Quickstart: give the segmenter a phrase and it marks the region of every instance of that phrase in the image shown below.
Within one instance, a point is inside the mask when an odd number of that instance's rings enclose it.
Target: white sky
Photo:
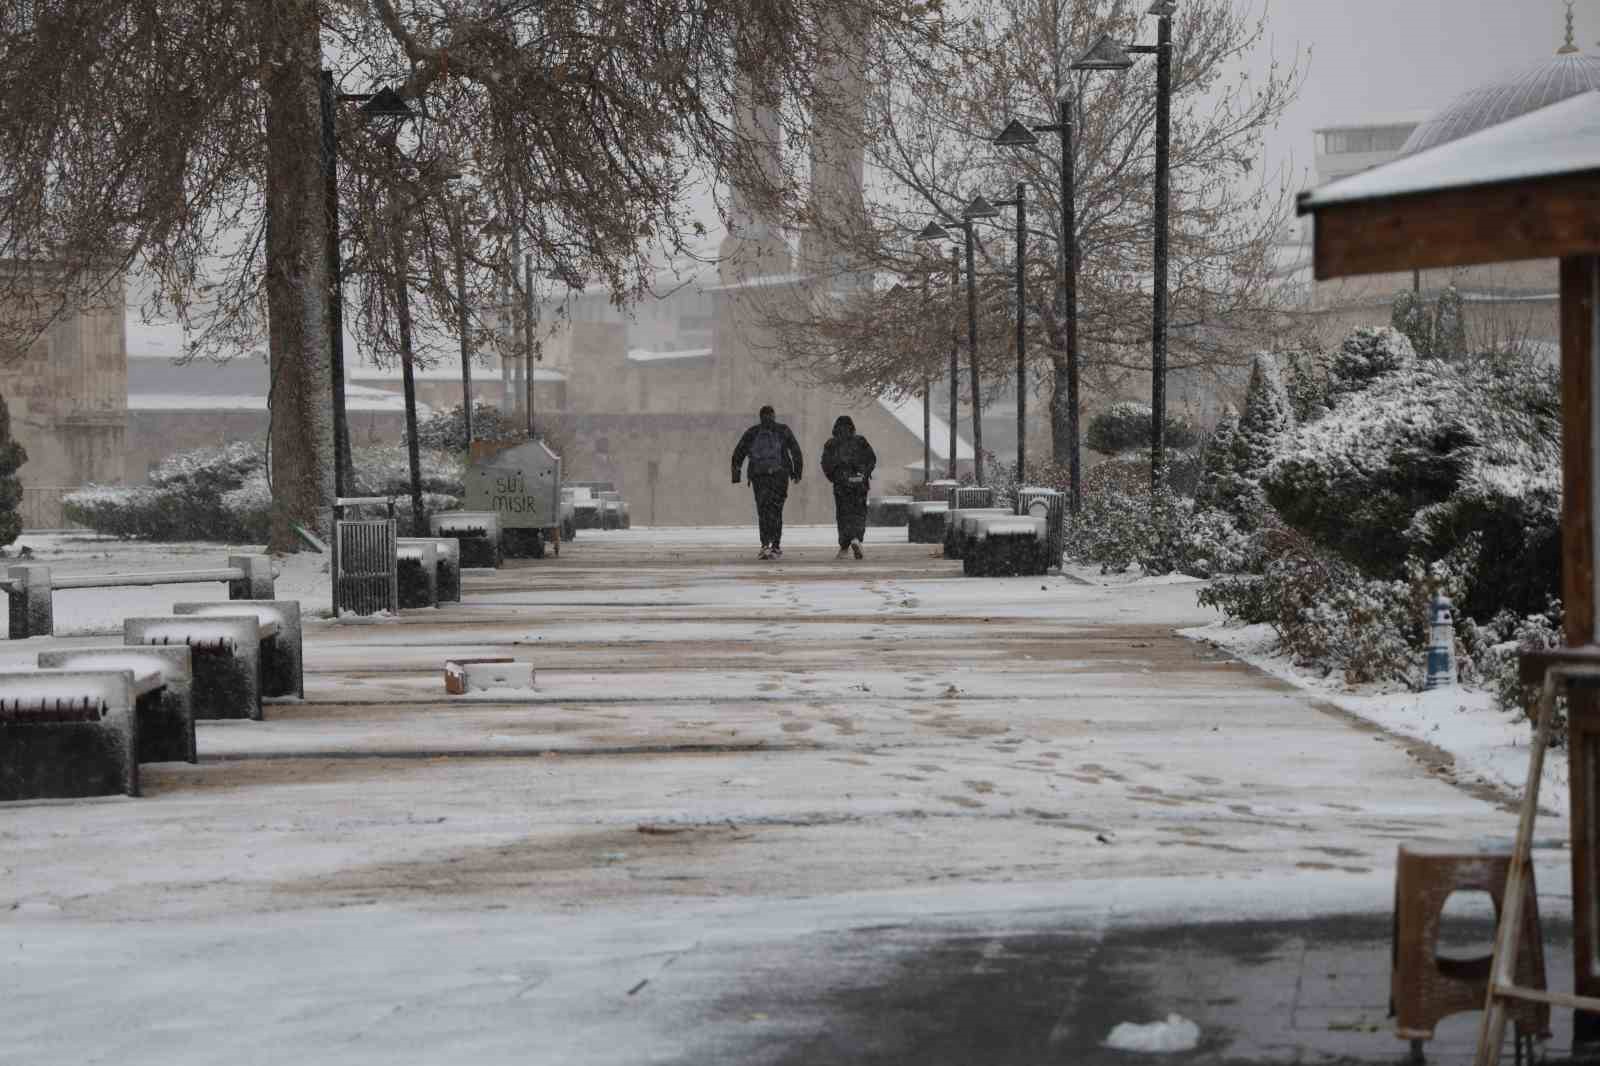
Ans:
[[[1432,111],[1449,103],[1460,92],[1515,73],[1552,55],[1563,41],[1565,7],[1557,0],[1266,0],[1268,23],[1266,44],[1251,70],[1264,72],[1273,57],[1289,62],[1297,50],[1313,49],[1308,74],[1300,95],[1265,141],[1267,167],[1290,164],[1297,175],[1313,167],[1312,131],[1323,126],[1353,123],[1419,110]],[[1593,52],[1600,37],[1600,0],[1579,0],[1575,5],[1575,39],[1581,49]]]

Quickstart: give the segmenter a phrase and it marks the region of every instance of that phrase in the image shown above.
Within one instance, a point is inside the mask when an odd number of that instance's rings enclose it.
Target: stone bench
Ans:
[[[408,545],[397,542],[396,553],[399,608],[437,607],[439,602],[438,579],[438,550],[433,540],[412,541]]]
[[[948,506],[944,501],[913,501],[907,508],[908,543],[939,544],[943,542],[948,511]]]
[[[152,693],[161,686],[161,669],[151,666],[143,670],[41,670],[0,672],[0,800],[17,800],[139,794],[137,701],[141,693]]]
[[[48,565],[26,564],[11,566],[4,586],[8,596],[10,635],[14,639],[53,634],[53,593],[58,590],[110,588],[208,582],[225,582],[230,599],[271,599],[275,593],[270,557],[263,555],[229,556],[225,568],[127,573],[54,575]]]
[[[908,524],[908,508],[914,501],[912,496],[869,496],[868,503],[868,525],[875,527],[902,527]]]
[[[41,669],[70,670],[130,670],[139,675],[158,670],[161,682],[159,691],[140,695],[136,701],[137,761],[141,763],[180,761],[192,763],[198,761],[192,697],[192,672],[190,651],[187,646],[131,648],[124,646],[40,651],[35,659]]]
[[[277,634],[277,623],[251,614],[224,616],[140,617],[124,619],[124,645],[136,647],[187,645],[191,652],[193,709],[195,719],[263,719],[262,694],[261,637]]]
[[[501,530],[498,515],[492,512],[452,511],[429,516],[429,534],[435,537],[449,537],[458,539],[458,562],[460,567],[485,568],[498,568],[502,562]]]
[[[461,553],[459,538],[439,536],[423,538],[397,538],[397,548],[403,548],[413,544],[431,543],[436,549],[435,584],[437,605],[444,602],[461,602]]]
[[[963,573],[968,576],[1010,576],[1045,573],[1048,557],[1048,523],[1045,518],[1007,515],[971,516],[963,556]]]
[[[300,602],[291,600],[179,602],[173,605],[174,616],[231,617],[254,615],[264,626],[259,630],[261,665],[261,694],[270,697],[304,697],[303,630]]]
[[[1005,516],[1011,513],[1008,508],[999,507],[947,508],[943,542],[943,557],[947,559],[962,559],[968,530],[965,525],[967,519],[983,516]]]

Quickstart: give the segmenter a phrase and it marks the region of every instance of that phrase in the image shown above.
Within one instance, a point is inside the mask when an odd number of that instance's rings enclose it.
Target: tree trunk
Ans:
[[[295,524],[330,534],[334,462],[328,298],[327,221],[324,202],[319,93],[320,45],[316,0],[279,0],[260,6],[263,86],[266,103],[266,204],[267,208],[266,279],[269,324],[271,504],[269,547],[271,551],[298,551]]]

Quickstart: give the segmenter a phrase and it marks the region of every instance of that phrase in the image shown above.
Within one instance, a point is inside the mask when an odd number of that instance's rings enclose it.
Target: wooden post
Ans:
[[[1600,444],[1594,421],[1600,416],[1600,376],[1596,372],[1597,314],[1600,310],[1600,257],[1572,256],[1561,259],[1560,277],[1563,443],[1562,583],[1567,643],[1574,647],[1596,642],[1596,535],[1595,506],[1597,502],[1595,447]],[[1594,789],[1600,780],[1600,700],[1593,688],[1575,687],[1569,690],[1569,759],[1573,925],[1574,992],[1582,996],[1600,996],[1600,978],[1595,963],[1600,922],[1596,915],[1600,873],[1596,868]],[[1600,1014],[1574,1011],[1573,1051],[1600,1052]]]

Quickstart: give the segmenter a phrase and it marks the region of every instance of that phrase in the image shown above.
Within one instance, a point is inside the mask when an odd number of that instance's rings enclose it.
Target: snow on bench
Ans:
[[[969,576],[999,576],[1046,573],[1048,564],[1049,523],[1045,518],[1010,515],[979,515],[969,518],[967,538],[963,554],[963,573]]]
[[[950,559],[962,559],[968,530],[967,521],[982,516],[996,516],[1011,515],[1011,510],[1003,507],[971,507],[967,508],[951,507],[946,510],[945,528],[943,541],[944,557]]]
[[[124,644],[130,646],[188,645],[192,654],[194,716],[199,719],[224,718],[262,719],[262,635],[278,633],[278,622],[263,619],[257,614],[241,615],[235,612],[226,616],[196,615],[172,617],[127,618],[124,622]]]
[[[14,639],[53,634],[53,595],[54,591],[212,582],[226,582],[231,599],[271,599],[275,591],[270,558],[264,555],[228,556],[228,566],[223,568],[119,573],[54,575],[48,565],[24,564],[9,567],[6,588],[10,610],[10,635]]]
[[[263,696],[304,696],[303,663],[303,634],[300,602],[291,600],[235,600],[221,601],[180,602],[173,605],[173,615],[183,617],[230,618],[244,616],[257,618],[261,660],[261,691]]]
[[[435,548],[434,585],[431,591],[431,605],[436,606],[445,601],[461,603],[461,540],[454,537],[432,536],[426,537],[397,538],[397,545],[401,548],[417,545],[431,545]]]
[[[121,793],[138,796],[136,703],[141,690],[153,691],[161,686],[159,668],[137,673],[127,670],[41,670],[0,672],[0,800],[78,797]]]
[[[143,648],[112,646],[39,652],[36,658],[38,667],[68,670],[128,670],[137,674],[153,670],[159,674],[160,688],[137,699],[137,762],[142,763],[176,761],[197,762],[197,754],[193,713],[191,651],[187,645]]]

